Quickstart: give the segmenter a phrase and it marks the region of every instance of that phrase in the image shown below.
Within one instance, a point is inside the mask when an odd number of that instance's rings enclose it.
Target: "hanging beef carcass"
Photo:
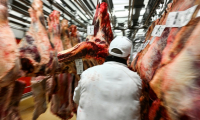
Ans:
[[[69,73],[64,73],[66,74],[59,74],[56,79],[57,85],[54,92],[55,92],[52,97],[51,102],[51,109],[52,113],[63,119],[69,119],[73,117],[73,111],[76,111],[74,107],[73,100],[72,101],[73,95],[73,89],[74,87],[72,85],[74,81],[75,83],[75,76],[74,76]]]
[[[53,60],[50,61],[52,66],[51,70],[50,68],[51,74],[49,75],[55,75],[56,73],[54,72],[62,72],[60,68],[62,67],[58,64],[56,55],[59,51],[63,50],[63,47],[62,42],[60,36],[61,38],[60,26],[59,19],[60,13],[57,11],[53,11],[50,15],[48,20],[49,28],[50,41],[48,40],[49,43],[52,43],[53,48],[52,51],[51,51],[54,56],[53,55]],[[35,103],[35,108],[33,116],[33,119],[36,120],[39,116],[41,114],[45,112],[47,108],[46,97],[46,82],[49,77],[47,76],[40,76],[32,78],[31,83],[32,90]],[[42,8],[42,3],[41,1],[34,1],[33,5],[38,2],[41,3],[41,4],[37,4]],[[52,87],[56,85],[57,84],[53,81],[52,81],[53,83]],[[50,95],[50,96],[54,93],[52,93],[48,95]],[[52,79],[50,80],[54,80],[55,79]],[[47,31],[46,34],[47,36]],[[41,10],[40,12],[42,12]]]
[[[180,51],[183,47],[185,42],[188,38],[189,37],[191,32],[194,28],[198,22],[199,21],[197,18],[196,20],[192,20],[186,27],[181,28],[181,31],[180,29],[176,28],[172,28],[167,40],[167,44],[165,48],[162,53],[162,61],[160,66],[162,66],[166,64],[172,60],[175,56],[171,56],[169,55],[174,53],[178,54],[176,52]],[[154,85],[160,86],[160,84],[158,80],[156,84],[154,82]],[[150,111],[152,111],[151,109],[154,109],[154,105],[156,104],[152,104],[152,106],[151,106]],[[171,47],[176,48],[178,45],[179,47],[179,49],[173,49],[172,51]],[[193,17],[195,17],[197,12],[199,11],[197,9]],[[162,111],[160,112],[164,113],[162,112],[166,110],[161,111],[160,109],[157,109],[157,112]],[[165,117],[166,120],[167,117],[165,116],[157,115],[155,116]],[[160,99],[161,99],[160,96],[161,93],[157,94]],[[154,114],[149,113],[151,117]],[[156,92],[158,91],[155,91],[155,87],[154,86],[154,91]],[[160,72],[159,70],[159,74],[163,74]],[[159,106],[162,107],[162,105]],[[169,59],[166,58],[171,58]],[[180,30],[180,32],[178,31]],[[167,114],[166,112],[165,114]],[[159,90],[159,87],[158,88]]]
[[[143,57],[144,53],[145,54],[149,47],[149,43],[144,49],[145,50],[143,50],[138,53],[137,54],[137,55],[133,61],[132,60],[131,66],[133,70],[133,71],[137,72],[136,71],[139,73],[138,65],[140,65],[141,57]],[[152,23],[152,24],[149,28],[147,32],[147,36],[145,42],[149,39],[151,40],[153,38],[150,36],[152,32],[154,27],[156,26],[154,25],[157,25],[159,21],[159,19],[156,20],[156,21]]]
[[[64,19],[63,21],[62,19],[61,26],[61,37],[63,44],[64,50],[66,50],[70,48],[72,48],[72,43],[70,39],[70,29],[68,27],[68,21]]]
[[[73,117],[73,111],[76,111],[74,107],[73,101],[72,98],[72,92],[74,87],[72,85],[74,81],[75,83],[74,75],[68,72],[70,70],[68,69],[65,71],[63,71],[64,73],[56,75],[54,75],[53,79],[50,79],[53,81],[50,81],[52,85],[51,86],[51,90],[49,96],[49,100],[51,100],[51,112],[59,117],[63,119],[68,119],[72,117]],[[69,36],[71,35],[67,33],[70,32],[68,28],[67,29],[68,24],[66,20],[63,20],[61,26],[62,36],[62,40],[66,42],[64,43],[68,43],[63,45],[63,47],[69,49],[72,42],[72,40]],[[55,21],[52,26],[58,26],[53,28],[55,30],[53,31],[59,30],[55,28],[57,28],[60,26],[59,21],[60,20],[55,18],[59,16],[55,14],[59,14],[58,12],[54,11],[50,16],[50,17],[52,20],[50,21]],[[62,44],[59,41],[61,41],[59,37],[52,38],[52,40],[55,40],[56,38],[57,42],[61,44],[56,46],[58,47]],[[51,35],[56,33],[51,30],[51,27],[49,31]],[[57,49],[59,53],[59,51],[62,49]],[[55,32],[59,33],[59,31]],[[60,35],[58,34],[56,34],[56,35]],[[56,41],[54,41],[55,44]],[[73,68],[75,68],[74,65]]]
[[[144,80],[142,83],[142,95],[140,99],[141,107],[141,119],[144,120],[148,119],[148,113],[151,101],[150,97],[154,99],[156,98],[154,94],[151,91],[151,89],[148,84],[144,83],[146,82]],[[139,74],[140,72],[139,70],[141,69],[138,69],[140,66],[141,61],[146,52],[147,52],[150,45],[148,44],[143,51],[140,52],[137,57],[137,61],[135,61],[136,69]],[[155,25],[159,24],[159,20],[160,21],[158,18],[155,22],[156,23],[152,25],[152,28],[155,27]],[[149,39],[155,39],[152,37],[148,36],[146,36],[151,38]],[[150,33],[151,32],[152,32],[153,29],[151,29]],[[145,39],[148,40],[148,38]]]
[[[155,38],[154,42],[157,41],[156,43],[159,46],[155,47],[156,46],[152,47],[152,45],[148,50],[148,51],[144,56],[142,59],[141,66],[141,67],[137,68],[140,70],[138,70],[141,76],[141,78],[147,82],[150,81],[154,74],[154,73],[159,66],[160,68],[160,63],[162,55],[162,51],[165,47],[165,45],[170,43],[169,39],[175,37],[177,32],[181,29],[177,28],[174,28],[170,29],[170,33],[169,34],[169,29],[165,29],[165,30],[161,38],[157,37]],[[180,6],[178,6],[180,1],[174,1],[173,4],[169,4],[168,7],[169,8],[171,8],[167,11],[173,11],[177,9],[182,10],[182,9],[184,10],[194,5],[194,1],[184,1],[187,3],[183,4],[186,6],[182,6],[181,5],[181,9],[179,9]],[[149,86],[148,92],[151,99],[151,100],[155,100],[157,98],[151,88]],[[144,66],[145,68],[144,63],[149,64],[148,67],[153,67],[151,68],[147,68],[145,72]],[[156,104],[152,104],[151,109],[150,107],[149,111],[154,111],[154,105]],[[164,22],[165,24],[167,16],[166,17],[163,22]],[[164,35],[165,33],[170,35]],[[165,119],[165,116],[160,116],[160,117],[164,117]],[[149,113],[151,117],[151,115],[153,114]],[[163,23],[161,24],[165,25]],[[155,44],[155,43],[152,44],[156,45]],[[162,105],[159,106],[162,107]],[[167,113],[163,114],[165,115]],[[146,57],[149,56],[148,58]],[[184,2],[183,0],[182,2]]]
[[[75,25],[71,25],[69,29],[70,29],[71,35],[70,33],[70,37],[72,44],[72,46],[74,46],[79,43],[80,43],[80,41],[77,34],[77,27]]]
[[[166,46],[167,44],[168,37],[170,36],[169,40],[172,36],[173,36],[177,35],[173,33],[177,33],[180,29],[181,28],[165,28],[165,29],[162,34],[161,37],[156,37],[153,43],[149,48],[147,52],[144,56],[141,63],[140,74],[141,78],[147,82],[149,82],[153,77],[157,69],[158,68],[160,67],[160,63],[162,58],[162,52]],[[173,1],[172,7],[171,11],[182,11],[187,9],[195,5],[195,1],[197,0],[189,0],[191,1],[185,0],[176,0],[178,1]],[[164,25],[166,22],[166,18],[163,22]]]
[[[199,17],[194,19],[193,19],[187,24],[189,25],[184,26],[176,36],[174,41],[171,47],[169,48],[167,48],[169,52],[163,55],[164,56],[162,60],[162,65],[164,66],[172,61],[180,52],[184,47],[186,43],[188,40],[188,39],[195,28],[197,26],[200,19]],[[158,69],[158,73],[156,73],[152,82],[150,82],[151,87],[152,87],[159,98],[161,98],[161,91],[160,93],[161,86],[161,82],[163,82],[159,80],[156,78],[160,78],[160,75],[162,75],[164,71],[163,71],[162,67],[159,71]],[[194,15],[196,15],[195,13]]]
[[[163,23],[167,17],[171,8],[172,4],[173,3],[169,3],[168,6],[168,7],[160,19],[158,19],[152,23],[148,30],[146,35],[145,42],[148,40],[153,41],[155,40],[155,37],[151,36],[152,33],[154,28],[156,25],[160,25],[163,24]],[[131,69],[132,67],[133,71],[138,72],[136,73],[140,74],[140,67],[143,56],[145,55],[148,50],[150,46],[150,42],[151,43],[150,41],[148,45],[147,43],[147,46],[143,49],[145,50],[140,51],[132,62],[131,65]]]
[[[105,59],[105,58],[108,54],[108,46],[113,38],[113,36],[110,24],[109,15],[107,11],[107,4],[104,2],[102,2],[101,5],[97,5],[96,11],[93,22],[94,28],[94,34],[93,36],[89,36],[86,38],[86,42],[82,42],[76,45],[72,48],[61,52],[59,52],[58,56],[59,62],[62,62],[69,63],[75,60],[75,59],[84,58],[88,59],[93,58],[99,62],[100,63],[102,63]]]
[[[158,99],[154,101],[153,102],[149,110],[148,119],[149,120],[170,120],[169,116],[166,111],[166,108],[161,105],[161,101]]]
[[[59,52],[63,50],[63,45],[61,39],[61,31],[60,26],[61,28],[59,17],[60,19],[60,12],[55,10],[49,15],[48,21],[49,31],[48,31],[50,35],[50,39],[53,44],[54,44],[56,52]]]
[[[8,99],[11,99],[8,107],[7,114],[8,114],[6,118],[3,119],[10,120],[21,120],[21,119],[18,107],[21,99],[22,97],[22,95],[24,91],[26,84],[24,82],[18,81],[16,81],[12,84],[14,84],[13,87],[13,89],[11,97]]]
[[[43,9],[43,4],[41,0],[34,0],[32,4],[32,6],[29,10],[30,15],[31,19],[31,23],[29,31],[27,32],[25,36],[22,40],[19,45],[21,63],[22,65],[22,69],[24,72],[26,77],[27,76],[32,76],[45,75],[48,73],[52,72],[54,68],[53,64],[54,62],[53,58],[54,52],[54,47],[52,43],[50,42],[46,28],[45,19],[44,20]],[[46,104],[44,92],[45,92],[43,79],[41,79],[45,76],[39,76],[38,78],[34,78],[34,80],[32,80],[32,90],[35,103],[35,108],[34,112],[33,119],[37,119],[38,116],[46,111]]]
[[[150,83],[151,86],[159,98],[160,97],[162,100],[162,102],[167,109],[168,112],[172,120],[185,119],[189,120],[192,119],[199,119],[200,110],[199,107],[200,107],[199,94],[200,92],[199,87],[200,73],[199,75],[200,67],[200,46],[199,42],[200,36],[199,32],[200,30],[200,24],[199,20],[197,25],[193,27],[194,31],[188,31],[187,35],[189,33],[191,34],[188,39],[185,45],[185,46],[180,52],[171,62],[160,69],[156,74],[153,79]],[[176,49],[180,50],[179,46],[176,46]],[[182,34],[186,34],[183,31]]]
[[[14,84],[10,83],[10,85],[3,87],[0,88],[0,119],[2,119],[8,115],[6,112],[7,112],[7,109],[11,100],[10,98],[11,98],[13,90]]]
[[[8,24],[8,13],[7,0],[0,0],[0,42],[1,40],[0,49],[0,67],[1,65],[0,74],[0,87],[3,87],[8,85],[19,77],[20,68],[19,53],[17,48],[17,44],[13,33]]]
[[[46,29],[44,16],[42,12],[43,12],[43,4],[41,0],[34,0],[33,5],[32,3],[32,8],[29,9],[30,16],[31,18],[31,22],[29,31],[27,32],[25,36],[22,40],[19,45],[20,55],[22,67],[22,69],[25,73],[26,76],[34,76],[44,74],[44,75],[48,73],[47,72],[51,70],[53,68],[50,67],[53,62],[53,45],[50,43]]]
[[[141,119],[144,120],[148,119],[148,113],[151,101],[152,100],[156,99],[156,97],[154,93],[152,91],[148,84],[144,83],[146,82],[144,80],[142,83],[142,95],[140,99],[141,107]],[[136,71],[137,71],[139,75],[140,72],[140,68],[139,70],[141,62],[141,61],[146,52],[147,52],[150,45],[149,43],[141,52],[139,52],[135,59],[132,63],[131,67]],[[155,38],[151,36],[151,34],[155,26],[155,25],[162,24],[163,21],[166,17],[168,13],[166,11],[163,16],[159,19],[156,20],[149,28],[146,35],[146,39],[145,43],[149,38],[151,40]],[[168,5],[169,7],[171,6],[169,5]]]
[[[15,81],[20,75],[20,66],[19,53],[17,48],[17,44],[14,35],[11,30],[8,24],[8,13],[7,0],[0,0],[0,39],[1,43],[0,48],[0,57],[1,55],[0,62],[1,69],[0,72],[0,119],[13,120],[14,116],[16,120],[20,120],[20,118],[19,113],[17,108],[19,104],[19,101],[21,97],[25,86],[23,82],[21,85],[21,82]]]
[[[22,95],[25,88],[25,83],[18,81],[13,81],[10,85],[3,87],[0,88],[0,119],[3,120],[21,120],[21,119],[18,108],[20,100],[21,100]]]
[[[35,120],[43,113],[47,110],[46,95],[46,83],[47,85],[46,81],[51,77],[45,76],[39,76],[37,77],[32,77],[31,83],[32,93],[33,91],[33,96],[35,104],[34,107],[35,107],[33,115],[33,118],[31,119]]]
[[[17,44],[14,35],[11,30],[8,24],[8,13],[7,0],[0,0],[0,39],[1,43],[0,48],[0,57],[1,55],[0,62],[1,69],[0,72],[0,119],[13,120],[13,118],[17,120],[20,120],[19,112],[17,107],[18,107],[23,91],[25,87],[25,84],[17,81],[15,83],[15,81],[19,76],[20,78],[20,66],[19,53],[17,48]]]
[[[140,53],[137,61],[136,69],[138,74],[142,73],[141,72],[141,66],[142,60],[145,54],[146,54],[149,49],[150,45],[150,43],[148,44],[147,45]],[[168,12],[171,6],[172,5],[168,5],[168,7],[166,11],[161,18],[156,20],[155,23],[156,24],[152,26],[153,28],[157,25],[161,25],[164,24],[163,21],[164,23],[167,18],[169,12]],[[146,36],[146,40],[145,41],[146,43],[149,37],[150,39],[150,40],[154,41],[155,39],[156,38],[152,36],[150,37],[150,35],[152,34],[148,34],[149,36]],[[153,32],[153,29],[151,29],[151,33]]]

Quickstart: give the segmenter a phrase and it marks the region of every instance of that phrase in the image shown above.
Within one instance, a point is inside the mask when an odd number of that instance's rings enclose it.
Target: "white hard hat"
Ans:
[[[127,37],[123,36],[119,36],[115,38],[115,40],[114,38],[110,44],[109,50],[109,54],[117,57],[126,57],[131,53],[132,43]],[[120,54],[112,51],[115,49],[117,49],[121,51],[121,52]]]

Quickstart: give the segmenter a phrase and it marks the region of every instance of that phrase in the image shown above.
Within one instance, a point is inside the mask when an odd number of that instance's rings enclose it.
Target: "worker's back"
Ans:
[[[141,90],[141,81],[138,75],[135,73],[129,70],[124,64],[116,62],[106,62],[102,65],[96,66],[85,71],[82,75],[82,77],[79,83],[80,93],[80,98],[79,102],[75,100],[79,98],[74,97],[75,101],[79,104],[77,120],[139,120],[140,118],[140,105],[139,101]]]

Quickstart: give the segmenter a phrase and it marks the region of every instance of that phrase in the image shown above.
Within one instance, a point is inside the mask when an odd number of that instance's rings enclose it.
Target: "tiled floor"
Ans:
[[[32,118],[34,107],[33,97],[32,96],[27,98],[26,98],[22,100],[21,100],[19,108],[22,119],[23,120],[32,120]],[[37,120],[61,120],[61,119],[57,117],[50,112],[50,106],[48,106],[48,108],[46,112],[41,115],[40,116]],[[76,120],[76,116],[74,115],[75,116],[71,119],[69,120]]]

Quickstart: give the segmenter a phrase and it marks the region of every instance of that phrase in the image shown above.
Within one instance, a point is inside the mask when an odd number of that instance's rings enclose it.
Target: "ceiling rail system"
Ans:
[[[115,33],[115,30],[121,30],[122,34],[133,40],[136,35],[138,30],[142,29],[146,30],[151,23],[151,17],[155,15],[156,10],[163,0],[151,0],[147,1],[146,8],[144,6],[144,1],[146,0],[129,0],[123,5],[121,5],[124,10],[128,16],[117,16],[117,6],[115,9],[116,1],[121,2],[124,2],[119,0],[113,1],[115,0],[100,0],[98,1],[105,2],[106,2],[108,6],[108,10],[110,14],[110,18],[113,32]],[[61,13],[61,19],[65,19],[69,21],[69,25],[73,24],[76,25],[78,30],[85,33],[87,32],[87,25],[90,25],[93,20],[93,16],[96,8],[96,5],[93,0],[43,0],[43,12],[45,17],[45,21],[47,24],[47,19],[50,13],[55,9],[59,10]],[[21,16],[9,12],[9,17],[10,22],[17,25],[22,27],[23,31],[25,31],[24,29],[28,28],[31,22],[30,19],[29,15],[28,10],[31,6],[31,0],[10,0],[10,4],[11,10],[21,14]],[[168,2],[165,2],[165,5],[161,11],[158,15],[160,17],[166,8],[166,4],[167,4],[173,0],[168,0]],[[140,14],[143,9],[144,11],[145,9],[144,14]],[[116,5],[120,5],[119,3]],[[16,29],[18,28],[17,26]]]

